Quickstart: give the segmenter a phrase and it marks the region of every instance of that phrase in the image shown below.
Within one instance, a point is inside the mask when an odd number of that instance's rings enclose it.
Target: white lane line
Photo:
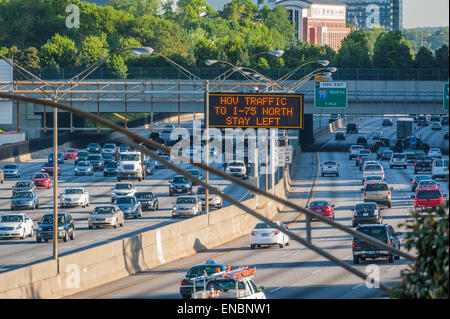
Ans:
[[[394,266],[390,268],[385,272],[389,272],[395,269],[397,266]]]
[[[359,287],[363,286],[363,284],[359,284],[359,285],[353,287],[352,290],[355,289],[359,288]]]
[[[21,257],[23,258],[16,259],[15,262],[19,262],[24,260],[28,258],[29,257]]]
[[[353,256],[351,255],[347,256],[343,259],[349,259]]]
[[[315,274],[323,270],[321,269],[319,269],[311,273],[314,274]]]
[[[274,289],[273,289],[270,291],[271,293],[276,291],[284,287],[279,287]]]

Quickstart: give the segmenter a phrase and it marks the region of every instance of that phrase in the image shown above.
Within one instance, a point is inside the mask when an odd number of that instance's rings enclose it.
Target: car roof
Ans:
[[[66,187],[65,190],[70,189],[80,189],[84,190],[84,187],[81,187],[74,186],[70,187]]]

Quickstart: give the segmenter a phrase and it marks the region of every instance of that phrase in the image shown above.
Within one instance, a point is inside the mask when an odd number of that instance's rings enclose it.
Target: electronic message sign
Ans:
[[[303,94],[253,93],[214,92],[209,94],[209,105],[204,106],[209,109],[209,127],[230,128],[246,128],[250,127],[259,128],[303,129],[303,117],[304,113],[303,102]]]

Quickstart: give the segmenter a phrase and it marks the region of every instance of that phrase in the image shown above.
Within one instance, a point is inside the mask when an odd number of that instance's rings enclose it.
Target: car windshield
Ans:
[[[84,167],[90,166],[90,163],[88,162],[79,162],[77,165],[77,166]]]
[[[116,184],[115,189],[132,189],[132,184],[124,183],[126,184]]]
[[[262,223],[255,224],[257,225],[253,228],[256,229],[272,229],[273,227],[266,223],[262,222]]]
[[[424,180],[420,181],[419,185],[421,186],[432,185],[436,185],[436,182],[433,180]]]
[[[42,224],[53,224],[53,214],[44,216],[41,221]],[[66,223],[65,216],[63,215],[58,215],[58,224],[64,224]]]
[[[66,189],[64,193],[65,194],[67,195],[72,194],[83,194],[83,190],[82,189],[78,189],[75,188],[71,189]]]
[[[117,163],[113,162],[109,162],[111,163],[107,163],[105,167],[108,168],[117,168]]]
[[[19,188],[20,187],[32,187],[33,183],[32,185],[32,182],[17,182],[15,186],[15,187]]]
[[[187,278],[191,278],[200,276],[213,274],[217,272],[216,269],[218,266],[216,265],[210,265],[208,266],[197,266],[192,268],[187,272],[186,276]],[[220,267],[219,266],[221,272],[223,269],[224,268]]]
[[[78,157],[84,156],[88,156],[90,154],[86,151],[81,151],[77,153]]]
[[[121,154],[120,156],[120,160],[123,161],[140,161],[140,154]]]
[[[186,178],[187,177],[182,176],[177,176],[173,178],[173,182],[176,183],[186,183],[190,181]]]
[[[46,174],[36,174],[32,177],[35,179],[45,179],[49,176]]]
[[[23,222],[24,220],[23,216],[21,215],[3,215],[2,217],[1,215],[0,223],[8,223]]]
[[[380,184],[367,184],[365,191],[384,191],[388,190],[388,185],[383,183],[378,183]]]
[[[104,148],[114,148],[117,147],[113,144],[106,144],[105,143]]]
[[[356,128],[356,123],[348,123],[347,127],[350,128]]]
[[[378,165],[369,165],[371,164],[367,165],[365,168],[365,171],[370,170],[381,170],[382,168]]]
[[[358,231],[382,241],[386,241],[387,240],[387,236],[386,229],[383,227],[361,227],[356,230]],[[360,240],[361,239],[355,238],[356,240]]]
[[[193,171],[189,170],[188,171],[189,173],[195,176],[199,176],[200,174],[200,172],[196,170],[191,170]]]
[[[114,208],[112,207],[96,207],[92,212],[91,214],[94,215],[110,214],[114,214]]]
[[[360,153],[358,154],[363,155],[368,155],[372,153],[368,150],[362,150],[358,152]]]
[[[17,192],[15,193],[13,198],[33,198],[33,193],[31,192]]]
[[[418,181],[432,179],[430,175],[418,175],[415,177],[415,181],[420,182]]]
[[[393,154],[393,158],[398,158],[402,159],[406,157],[406,154]]]
[[[195,198],[187,197],[180,197],[178,198],[177,199],[176,204],[196,204],[197,202]]]
[[[227,165],[232,166],[244,166],[244,163],[242,162],[231,162]]]
[[[338,164],[335,162],[327,161],[329,162],[324,162],[324,165],[331,166],[335,166]]]
[[[440,152],[440,149],[435,148],[431,148],[430,151],[431,152]]]
[[[103,158],[99,155],[89,155],[87,158],[88,161],[96,160],[100,160]]]
[[[6,165],[2,168],[5,169],[17,169],[17,166],[15,165],[9,164],[11,165]]]
[[[367,182],[368,181],[377,180],[381,180],[383,179],[382,176],[370,176],[366,177]]]
[[[324,201],[314,201],[310,203],[310,207],[319,207],[328,206],[328,202]]]
[[[350,148],[353,150],[364,149],[364,147],[360,145],[354,145]]]
[[[94,148],[98,148],[99,146],[99,144],[94,143],[90,143],[88,146],[88,148],[92,148],[90,147]]]
[[[426,191],[418,191],[416,197],[419,199],[427,199],[440,198],[441,196],[441,194],[439,190],[428,190]]]
[[[67,153],[74,153],[77,151],[74,149],[69,149],[68,148]]]
[[[368,203],[364,203],[366,204],[360,204],[356,206],[356,210],[357,212],[371,210],[375,210],[376,208],[376,204]]]
[[[205,194],[205,188],[203,187],[198,187],[197,192],[197,194]]]
[[[153,193],[149,192],[144,192],[140,193],[135,193],[135,197],[139,199],[149,199],[153,198]]]
[[[45,167],[51,167],[52,168],[53,167],[53,163],[51,162],[48,162],[42,166]]]
[[[135,204],[136,202],[135,198],[131,197],[119,197],[118,199],[117,197],[116,204]]]

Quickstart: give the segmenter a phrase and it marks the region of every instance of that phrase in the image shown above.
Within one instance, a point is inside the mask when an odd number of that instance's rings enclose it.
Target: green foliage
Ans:
[[[236,21],[243,22],[247,20],[253,21],[258,13],[258,7],[252,2],[248,0],[233,0],[226,4],[223,9],[222,16],[226,19],[232,21]]]
[[[79,65],[85,66],[89,66],[95,63],[108,55],[108,47],[105,33],[101,36],[88,36],[82,43],[78,61]]]
[[[342,42],[341,48],[339,49],[338,54],[336,60],[336,66],[346,68],[356,68],[358,67],[367,68],[371,66],[370,55],[370,51],[369,38],[366,31],[361,29],[356,31],[351,32]]]
[[[414,67],[417,68],[432,68],[434,64],[434,60],[432,51],[424,47],[421,47],[418,52],[415,58],[414,63]]]
[[[416,55],[422,45],[432,51],[439,49],[443,44],[449,45],[449,27],[431,27],[429,28],[423,28],[407,29],[403,30],[404,38],[410,42],[412,49]]]
[[[447,44],[443,44],[440,48],[435,51],[435,59],[434,64],[435,62],[435,67],[440,68],[449,68],[449,47]]]
[[[48,42],[41,46],[39,55],[41,59],[41,64],[44,66],[48,65],[51,59],[61,67],[72,66],[76,63],[76,58],[77,52],[74,41],[68,38],[69,37],[62,36],[56,33]]]
[[[161,0],[109,0],[106,5],[110,5],[116,9],[130,13],[135,17],[141,17],[145,15],[156,15],[159,7],[161,6]]]
[[[374,68],[409,68],[412,66],[413,58],[413,53],[407,41],[403,39],[401,32],[397,31],[390,32],[381,33],[374,45],[373,64]]]
[[[413,220],[400,225],[408,230],[406,234],[405,248],[409,251],[414,250],[417,255],[415,263],[401,272],[402,282],[393,288],[392,293],[392,297],[406,299],[449,299],[449,230],[448,207],[448,200],[446,204],[447,211],[441,206],[434,216],[429,210],[426,214],[421,215],[417,212],[412,212]]]
[[[113,70],[113,74],[114,76],[119,78],[124,79],[127,77],[127,71],[128,69],[126,65],[125,66],[125,61],[122,55],[116,54],[111,57],[107,61],[106,65]]]

